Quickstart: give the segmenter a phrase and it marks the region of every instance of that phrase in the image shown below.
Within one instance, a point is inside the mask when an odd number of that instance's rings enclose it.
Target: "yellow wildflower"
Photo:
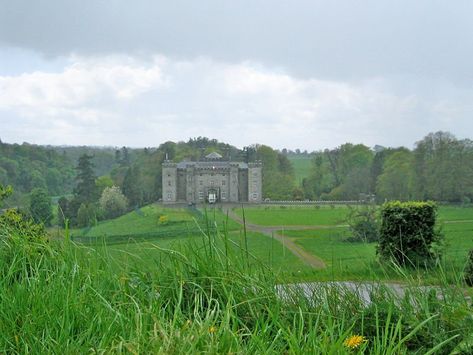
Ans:
[[[210,328],[209,326],[209,333],[213,334],[214,333],[218,330],[217,329],[215,326],[211,326]]]
[[[358,347],[363,343],[367,341],[364,336],[358,335],[352,335],[345,340],[344,343],[345,346],[351,349],[354,349]]]

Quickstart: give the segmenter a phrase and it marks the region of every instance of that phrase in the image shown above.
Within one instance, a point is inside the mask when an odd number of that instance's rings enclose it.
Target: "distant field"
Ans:
[[[92,228],[74,229],[70,232],[75,236],[99,237],[104,236],[129,235],[135,235],[155,233],[159,235],[164,232],[181,231],[187,229],[191,231],[198,229],[197,222],[200,218],[206,214],[210,222],[222,228],[227,223],[227,219],[220,210],[216,209],[201,210],[194,213],[190,210],[186,208],[166,208],[159,205],[148,205],[136,211],[133,211],[115,219],[102,221]],[[239,228],[238,224],[232,220],[228,220],[228,230],[234,230]],[[169,220],[169,224],[161,226],[158,222],[160,216],[167,216]]]
[[[305,178],[309,176],[311,167],[311,157],[288,157],[294,168],[296,182],[299,186],[302,182],[303,178]]]
[[[349,230],[345,228],[335,228],[333,229],[290,231],[284,231],[285,235],[290,237],[299,245],[311,253],[318,256],[324,260],[327,266],[326,270],[313,271],[313,277],[331,279],[375,279],[380,278],[395,279],[400,277],[391,271],[387,271],[378,264],[375,249],[377,243],[355,243],[347,242],[346,238],[350,236]],[[445,206],[441,206],[439,213],[439,225],[445,236],[444,270],[445,274],[455,274],[454,270],[462,270],[469,250],[473,248],[473,221],[464,222],[468,216],[473,215],[473,209]],[[439,275],[431,274],[422,277],[435,279]]]
[[[286,206],[263,206],[259,207],[248,207],[244,209],[245,218],[248,222],[265,226],[288,225],[286,226],[303,225],[311,226],[316,225],[332,225],[345,224],[349,209],[345,206],[314,206],[310,207]],[[243,212],[241,208],[235,208],[234,210],[239,216],[243,217]]]
[[[182,251],[187,255],[192,254],[184,251],[190,249],[195,251],[204,247],[208,240],[202,234],[188,237],[158,238],[148,242],[132,242],[107,246],[108,253],[112,262],[120,264],[120,266],[127,265],[131,268],[143,271],[154,269],[162,262],[166,263],[166,249],[169,252]],[[250,232],[247,235],[247,243],[249,254],[250,265],[264,265],[270,268],[274,271],[293,278],[299,274],[309,272],[310,268],[305,265],[277,241],[258,233]],[[228,233],[228,241],[226,244],[223,234],[215,238],[223,256],[225,253],[225,244],[228,248],[228,251],[244,262],[246,259],[246,244],[242,233],[237,231]]]
[[[261,206],[244,208],[247,222],[265,226],[324,226],[324,229],[280,231],[306,251],[322,259],[328,267],[322,270],[316,270],[309,268],[277,241],[256,232],[248,233],[247,245],[250,253],[275,270],[280,270],[290,279],[366,279],[398,279],[398,275],[384,269],[377,261],[374,244],[352,243],[345,241],[350,234],[345,222],[350,208],[343,206],[298,207]],[[199,211],[207,222],[197,227],[196,221],[199,217],[186,208],[167,208],[157,205],[151,205],[113,220],[101,222],[93,228],[71,231],[76,235],[91,237],[103,236],[105,241],[115,235],[129,234],[138,236],[143,233],[157,234],[146,242],[137,240],[108,246],[113,262],[134,264],[138,269],[155,267],[165,254],[159,249],[181,250],[189,247],[196,249],[203,247],[202,231],[207,232],[208,227],[217,226],[221,236],[226,229],[229,237],[227,245],[233,253],[242,253],[241,260],[245,259],[245,243],[240,225],[228,218],[217,207]],[[439,207],[439,222],[446,237],[445,264],[447,268],[461,269],[465,261],[469,249],[473,249],[473,208],[443,206]],[[171,223],[166,226],[158,225],[159,215],[167,215]],[[224,251],[225,243],[219,236],[218,244]],[[163,238],[158,234],[163,231],[170,231],[169,235]],[[242,208],[234,208],[235,213],[242,216]],[[183,228],[189,230],[183,233]]]

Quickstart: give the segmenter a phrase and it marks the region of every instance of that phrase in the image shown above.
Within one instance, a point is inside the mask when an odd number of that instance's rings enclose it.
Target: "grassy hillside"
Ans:
[[[234,230],[239,228],[238,224],[231,220],[227,220],[221,211],[215,208],[199,210],[193,210],[186,208],[165,207],[156,204],[140,208],[115,219],[102,221],[90,228],[74,229],[70,231],[73,236],[90,237],[107,237],[127,235],[131,237],[138,237],[144,235],[151,237],[170,234],[174,231],[176,232],[174,236],[178,236],[187,231],[198,231],[204,218],[206,215],[208,220],[214,222],[222,229],[224,225],[230,230]],[[162,225],[159,221],[160,216],[167,216],[168,222]]]
[[[302,183],[303,178],[308,177],[310,173],[311,167],[311,157],[302,157],[288,156],[288,158],[292,164],[294,169],[295,174],[296,184],[299,185]]]

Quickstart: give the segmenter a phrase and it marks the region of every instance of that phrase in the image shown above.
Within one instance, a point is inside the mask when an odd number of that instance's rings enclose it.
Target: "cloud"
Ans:
[[[264,143],[280,148],[299,148],[311,150],[337,146],[346,142],[392,145],[411,145],[429,132],[441,129],[450,130],[455,120],[461,120],[470,114],[465,103],[472,101],[473,93],[456,88],[426,98],[414,93],[401,94],[407,90],[399,90],[399,83],[381,78],[373,78],[356,83],[312,78],[304,79],[292,76],[279,68],[269,68],[259,63],[247,61],[231,64],[201,57],[190,60],[176,60],[159,55],[144,57],[108,56],[70,56],[61,71],[38,71],[0,77],[0,121],[2,125],[1,138],[6,141],[25,141],[48,144],[70,144],[155,146],[167,140],[185,140],[190,137],[205,136],[219,139],[240,146],[255,143]],[[470,123],[456,126],[472,129]]]
[[[26,116],[45,117],[73,117],[85,123],[95,121],[105,114],[104,110],[100,107],[103,103],[130,100],[152,88],[163,87],[167,84],[158,65],[145,66],[137,63],[129,58],[113,58],[91,59],[71,57],[69,65],[60,73],[56,73],[36,71],[15,76],[6,76],[0,77],[0,107],[16,111]]]
[[[401,0],[395,1],[297,0],[227,1],[215,0],[195,1],[189,0],[159,1],[142,0],[80,1],[49,0],[43,1],[15,0],[2,2],[0,14],[0,45],[30,49],[51,57],[77,53],[82,56],[97,55],[157,53],[180,60],[204,56],[218,61],[237,64],[247,60],[264,64],[269,67],[282,67],[292,75],[304,78],[314,77],[319,79],[348,81],[407,74],[424,78],[442,78],[468,86],[473,80],[470,61],[473,51],[471,14],[473,10],[473,2],[461,0],[456,2],[423,0]]]

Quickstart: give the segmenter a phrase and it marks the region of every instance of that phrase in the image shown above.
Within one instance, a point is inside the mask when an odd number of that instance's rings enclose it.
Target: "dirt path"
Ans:
[[[270,237],[278,241],[303,262],[313,268],[320,269],[325,268],[326,266],[323,260],[309,253],[297,244],[290,238],[280,234],[280,230],[313,230],[329,228],[328,226],[263,226],[246,222],[244,223],[243,219],[239,216],[230,208],[227,208],[223,211],[228,214],[228,216],[242,225],[245,225],[247,230],[261,233]],[[340,228],[344,226],[336,226]],[[330,228],[334,228],[331,225]]]

